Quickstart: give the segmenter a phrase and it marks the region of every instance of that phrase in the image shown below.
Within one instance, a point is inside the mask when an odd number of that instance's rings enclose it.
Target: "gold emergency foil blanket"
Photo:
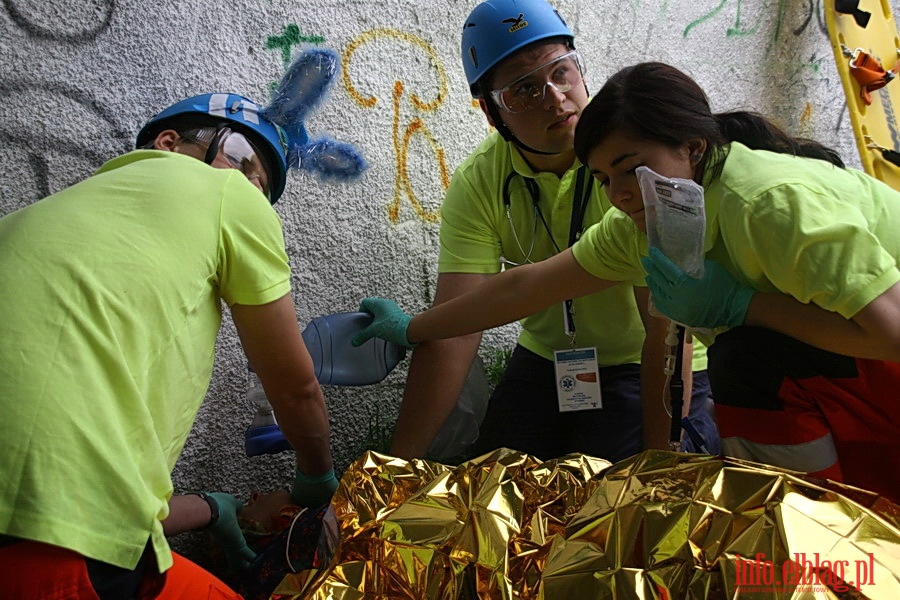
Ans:
[[[615,464],[580,454],[543,462],[521,452],[502,449],[454,467],[423,460],[405,461],[369,451],[346,470],[333,501],[342,536],[333,561],[324,572],[284,581],[272,598],[359,599],[439,599],[462,598],[580,600],[587,598],[643,599],[742,598],[802,599],[869,598],[900,599],[900,507],[866,492],[749,462],[693,454],[647,451]]]
[[[539,599],[603,598],[670,599],[717,598],[827,599],[838,598],[900,598],[900,536],[895,505],[854,488],[813,480],[791,472],[744,461],[700,455],[647,451],[616,464],[602,474],[602,484],[567,525],[565,533],[554,539],[542,575]],[[871,511],[863,503],[879,508]]]

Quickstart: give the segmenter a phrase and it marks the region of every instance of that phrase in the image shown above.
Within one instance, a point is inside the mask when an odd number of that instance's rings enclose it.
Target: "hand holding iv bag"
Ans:
[[[704,270],[704,246],[706,222],[704,208],[704,188],[691,180],[678,178],[666,178],[644,166],[640,166],[636,171],[642,194],[645,209],[647,233],[649,245],[657,248],[688,275],[695,278],[702,277]]]
[[[732,327],[743,323],[753,290],[739,282],[721,266],[712,261],[704,261],[705,221],[703,187],[690,180],[664,177],[643,166],[636,169],[645,205],[648,241],[651,248],[650,257],[641,260],[648,273],[647,282],[651,292],[650,313],[658,315],[660,311],[677,323],[711,333],[711,329],[722,326]]]

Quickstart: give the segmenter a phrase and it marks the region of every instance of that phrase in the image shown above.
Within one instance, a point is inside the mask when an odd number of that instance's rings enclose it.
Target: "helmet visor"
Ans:
[[[571,91],[575,86],[583,83],[584,67],[582,59],[578,51],[572,50],[544,64],[521,76],[499,89],[492,90],[490,94],[495,103],[504,110],[511,113],[520,113],[528,111],[542,105],[548,85],[561,94]]]

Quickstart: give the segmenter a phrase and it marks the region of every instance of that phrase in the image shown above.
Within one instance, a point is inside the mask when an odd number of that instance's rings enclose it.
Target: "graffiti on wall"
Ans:
[[[780,0],[773,6],[768,2],[761,5],[757,2],[750,3],[751,8],[760,9],[754,17],[746,18],[746,0],[721,0],[719,4],[704,14],[690,21],[683,31],[683,37],[688,38],[694,29],[714,19],[721,14],[728,14],[725,7],[734,8],[734,22],[726,28],[726,36],[731,37],[743,37],[758,34],[764,21],[771,16],[769,12],[774,12],[775,25],[772,29],[772,42],[778,41],[783,31],[787,26],[788,10],[797,11],[797,5]],[[805,0],[805,6],[799,16],[799,23],[790,30],[795,35],[802,35],[814,20],[822,34],[826,34],[826,28],[822,10],[822,0]]]
[[[0,92],[10,106],[35,106],[34,98],[41,98],[43,106],[52,106],[61,114],[82,115],[85,128],[92,128],[92,135],[75,138],[56,132],[44,134],[52,139],[35,139],[35,130],[11,123],[2,127],[3,136],[8,144],[22,152],[25,163],[32,173],[38,198],[51,193],[51,174],[54,167],[40,148],[51,148],[71,156],[85,159],[93,164],[98,164],[106,158],[95,141],[98,135],[111,140],[125,150],[130,144],[130,132],[117,121],[115,112],[95,98],[89,91],[65,82],[55,81],[32,81],[12,75],[0,78]],[[24,10],[15,0],[3,0],[3,7],[13,24],[31,37],[62,46],[90,44],[108,30],[116,8],[114,0],[99,1],[92,11],[73,3],[66,4],[63,15],[56,9],[46,15],[36,14],[34,4],[29,5],[29,11]]]
[[[284,68],[288,67],[292,59],[293,51],[294,47],[304,43],[320,44],[325,41],[325,37],[320,35],[303,35],[298,25],[293,24],[286,25],[281,34],[267,36],[265,44],[265,49],[272,49],[280,51]]]
[[[448,188],[451,170],[442,142],[425,121],[428,115],[437,112],[447,101],[448,77],[439,54],[427,39],[399,29],[377,28],[351,35],[341,55],[343,90],[360,109],[367,111],[383,107],[391,133],[384,145],[391,148],[393,167],[392,196],[386,199],[388,220],[398,223],[402,206],[410,206],[416,218],[430,224],[438,221],[438,211],[427,198],[440,197],[442,190],[435,191],[434,187]],[[112,107],[74,79],[38,80],[13,71],[0,77],[0,89],[7,97],[16,96],[26,103],[29,96],[39,96],[68,114],[90,114],[85,126],[98,128],[91,133],[112,141],[104,148],[86,137],[77,137],[63,131],[42,134],[44,139],[27,138],[12,125],[0,126],[6,144],[13,146],[33,174],[37,193],[42,196],[52,191],[51,167],[58,170],[39,149],[52,148],[97,164],[108,156],[110,144],[120,151],[127,151],[132,143],[130,128],[122,125]],[[737,43],[758,43],[763,35],[769,48],[788,32],[796,36],[824,34],[823,0],[773,0],[762,3],[739,0],[719,0],[698,15],[677,14],[683,40],[691,40],[724,23],[726,37]],[[0,0],[12,27],[18,28],[38,44],[85,47],[108,36],[120,6],[113,0],[98,0],[88,3],[38,3],[19,0]],[[381,95],[361,93],[362,82],[369,83],[370,71],[353,59],[361,48],[380,40],[391,40],[407,45],[424,58],[419,63],[432,72],[437,82],[435,91],[423,92],[399,76]],[[278,53],[286,68],[297,47],[303,44],[323,44],[325,36],[304,31],[297,23],[291,23],[262,36],[264,49]],[[781,74],[786,71],[787,83],[804,90],[830,56],[807,56],[802,64],[781,66]],[[805,103],[798,123],[807,131],[813,121],[813,104]],[[411,157],[435,165],[427,172],[409,167]],[[662,13],[673,13],[676,3],[665,3]],[[436,178],[439,183],[426,187],[426,177]],[[657,18],[668,18],[672,15],[661,14]]]
[[[439,210],[426,210],[414,191],[408,167],[410,141],[414,135],[421,135],[434,153],[439,171],[441,183],[445,190],[449,185],[450,177],[444,150],[421,118],[417,116],[403,126],[401,122],[402,104],[407,89],[402,80],[396,80],[391,89],[392,112],[392,142],[395,164],[394,197],[388,208],[389,219],[395,223],[399,221],[399,214],[403,195],[408,200],[418,217],[427,222],[437,222]],[[408,43],[424,52],[437,75],[439,84],[436,96],[430,100],[424,100],[414,91],[409,93],[409,100],[416,110],[427,113],[436,111],[444,102],[448,92],[448,83],[446,73],[435,50],[428,42],[417,36],[395,29],[373,29],[356,37],[348,44],[342,60],[342,75],[345,87],[352,100],[365,109],[372,109],[378,104],[378,98],[362,94],[354,83],[355,70],[352,66],[352,58],[361,46],[381,38],[392,38]]]
[[[93,10],[78,3],[64,3],[65,14],[60,14],[59,5],[47,6],[47,14],[39,14],[39,5],[30,2],[27,13],[16,0],[2,0],[3,6],[13,23],[32,37],[67,43],[80,43],[92,41],[108,29],[116,7],[115,0],[99,0]]]

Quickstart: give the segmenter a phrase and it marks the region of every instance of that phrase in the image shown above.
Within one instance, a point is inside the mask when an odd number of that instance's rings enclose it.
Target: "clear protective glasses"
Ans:
[[[265,196],[271,200],[270,182],[271,178],[265,157],[255,144],[242,133],[233,130],[229,126],[208,127],[187,131],[180,134],[183,139],[202,146],[208,146],[204,161],[211,166],[217,157],[222,157],[233,168],[244,174],[251,182],[260,187]]]
[[[583,83],[584,69],[584,64],[579,51],[572,50],[536,68],[503,87],[490,92],[490,96],[498,106],[510,113],[522,113],[533,109],[541,105],[545,97],[547,87],[551,86],[556,92],[565,93]]]

